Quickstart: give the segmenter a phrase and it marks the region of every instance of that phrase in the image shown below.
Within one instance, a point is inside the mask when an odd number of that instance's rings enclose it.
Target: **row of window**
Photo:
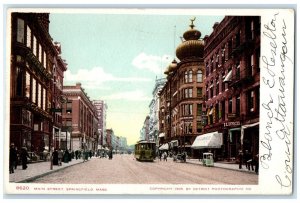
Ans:
[[[177,115],[177,111],[173,110],[172,115],[178,118],[181,117],[188,116],[192,116],[194,115],[193,110],[193,108],[196,108],[196,115],[197,117],[201,116],[202,119],[203,113],[207,115],[208,120],[207,121],[201,120],[205,123],[202,124],[208,124],[218,123],[220,119],[224,121],[226,118],[225,119],[226,113],[228,117],[233,114],[235,118],[240,116],[241,108],[242,108],[241,103],[241,98],[238,94],[238,96],[232,97],[226,100],[219,101],[219,102],[212,107],[211,108],[207,108],[206,112],[203,112],[203,107],[201,103],[199,104],[184,104],[180,106],[179,105],[179,110],[180,114]],[[246,110],[247,115],[251,115],[253,113],[258,113],[259,111],[259,88],[253,90],[247,91],[245,95],[246,97],[246,104],[247,112]],[[170,117],[167,114],[166,119],[167,117],[167,123],[170,123],[171,121]],[[199,127],[200,130],[203,127],[201,123],[201,128]]]
[[[241,43],[241,35],[242,31],[238,30],[234,35],[217,50],[216,51],[205,63],[206,69],[206,77],[210,74],[215,70],[224,65],[225,62],[229,59],[231,54],[233,50],[233,48],[237,48]],[[245,29],[245,40],[253,40],[255,39],[255,35],[259,30],[259,25],[257,21],[251,20],[250,22],[246,22]],[[257,27],[258,31],[256,32],[255,28],[256,29]]]
[[[41,43],[39,43],[36,37],[31,31],[30,27],[27,24],[25,27],[25,23],[23,19],[18,19],[17,22],[17,42],[25,44],[28,48],[32,49],[33,54],[37,57],[39,61],[43,66],[46,70],[47,68],[47,55],[45,49],[43,48],[42,47]]]
[[[242,63],[239,59],[236,64],[231,66],[227,71],[227,72],[226,76],[224,72],[223,72],[219,75],[215,75],[215,79],[211,79],[207,84],[206,82],[206,100],[218,95],[221,92],[225,91],[228,87],[228,82],[236,81],[242,79],[240,78],[252,77],[257,71],[258,73],[260,68],[259,66],[259,62],[260,52],[258,48],[255,53],[251,55],[247,56],[245,56],[246,60],[246,64],[250,64],[248,65],[242,69],[241,68],[241,63]],[[220,87],[220,83],[221,85],[221,90]]]
[[[181,116],[192,116],[193,114],[193,107],[194,105],[192,104],[183,104],[181,108]],[[199,116],[203,115],[202,114],[202,105],[201,103],[199,104],[195,104],[196,109],[197,109],[196,115]]]
[[[242,108],[241,103],[241,98],[239,95],[234,97],[230,97],[227,101],[228,103],[226,107],[226,101],[224,100],[221,101],[216,104],[212,108],[208,108],[206,114],[208,117],[208,124],[218,123],[220,119],[225,120],[225,114],[234,114],[235,118],[240,116],[241,108]],[[251,90],[246,93],[246,105],[247,110],[246,112],[248,115],[254,113],[258,113],[259,111],[259,89],[254,89],[256,90]]]
[[[46,103],[47,97],[46,99],[47,94],[47,90],[33,77],[32,77],[28,71],[26,71],[25,78],[25,97],[30,98],[32,103],[34,103],[40,108],[44,110],[46,110]],[[18,71],[19,67],[17,67],[17,69]],[[50,100],[48,102],[50,105]]]
[[[184,83],[191,83],[193,82],[192,78],[193,80],[193,71],[191,70],[187,70],[186,72],[185,70],[184,77]],[[203,74],[202,70],[197,70],[196,77],[196,81],[199,83],[203,82]]]
[[[192,98],[196,96],[193,96],[193,88],[186,88],[182,90],[181,91],[179,95],[179,97],[183,99],[186,98]],[[197,87],[197,92],[195,93],[197,93],[196,97],[201,98],[202,96],[202,89],[204,88],[200,87]]]
[[[181,133],[183,131],[184,134],[188,134],[201,133],[203,126],[201,121],[197,121],[197,127],[196,132],[193,132],[193,122],[185,122],[181,124],[179,124],[175,126],[173,126],[172,133],[172,134],[176,135]]]

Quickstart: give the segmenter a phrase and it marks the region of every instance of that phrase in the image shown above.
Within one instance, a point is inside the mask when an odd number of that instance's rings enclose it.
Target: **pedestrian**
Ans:
[[[109,159],[111,160],[113,157],[113,153],[111,149],[109,152]]]
[[[78,150],[75,151],[75,157],[77,161],[78,158]]]
[[[162,155],[162,152],[160,150],[159,154],[159,158],[161,162]]]
[[[69,161],[69,153],[67,149],[66,148],[64,155],[64,163],[68,163]]]
[[[257,174],[258,174],[259,166],[259,154],[256,154],[256,156],[254,158],[255,172]]]
[[[85,151],[85,160],[88,161],[89,153],[89,151]]]
[[[92,149],[91,151],[90,149],[89,154],[90,160],[92,156]]]
[[[241,150],[239,150],[238,159],[239,157],[239,169],[242,169],[243,157],[243,151]]]
[[[245,159],[245,161],[244,159],[245,163],[246,169],[250,170],[251,164],[252,166],[252,161],[250,152],[247,150],[245,150],[245,157],[244,155]]]
[[[59,165],[58,162],[58,153],[57,149],[55,149],[52,155],[53,157],[53,165]]]
[[[69,149],[68,154],[68,161],[71,162],[72,160],[72,154],[71,149]]]
[[[166,151],[165,153],[164,151],[163,156],[164,160],[167,161],[167,156],[168,156]]]
[[[28,161],[29,160],[26,160],[30,158],[28,152],[27,153],[27,149],[26,147],[22,147],[20,157],[21,157],[22,165],[22,169],[25,170],[27,169],[27,165]]]
[[[60,148],[58,151],[58,166],[61,166],[62,164],[63,155],[64,155],[62,150]]]
[[[75,158],[75,154],[73,150],[71,150],[71,158],[74,159]]]
[[[18,147],[15,147],[16,153],[17,154],[15,164],[14,169],[17,169],[18,164],[20,159],[19,158],[19,152],[17,148]]]
[[[82,154],[82,150],[78,151],[78,159],[81,159]]]
[[[10,147],[10,151],[9,162],[9,170],[10,174],[13,173],[14,173],[14,169],[16,168],[17,156],[17,152],[15,148],[14,143],[12,143]]]

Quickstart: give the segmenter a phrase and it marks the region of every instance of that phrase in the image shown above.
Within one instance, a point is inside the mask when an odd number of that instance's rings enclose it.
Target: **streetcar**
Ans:
[[[156,143],[154,142],[143,140],[140,141],[136,143],[138,144],[135,144],[135,151],[134,155],[136,159],[136,160],[141,161],[154,161],[154,160],[156,156]]]

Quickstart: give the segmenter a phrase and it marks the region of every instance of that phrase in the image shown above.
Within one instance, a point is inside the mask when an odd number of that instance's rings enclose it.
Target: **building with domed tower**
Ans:
[[[170,152],[171,151],[176,153],[187,152],[189,156],[194,156],[191,146],[195,138],[202,133],[202,110],[204,101],[203,100],[203,78],[205,74],[204,59],[203,60],[204,48],[204,42],[200,38],[202,33],[195,28],[194,21],[192,18],[190,28],[183,35],[184,41],[176,48],[176,56],[180,61],[178,62],[174,59],[172,63],[167,68],[165,72],[167,76],[167,81],[160,93],[160,109],[159,113],[160,127],[160,136],[160,145],[168,143]]]

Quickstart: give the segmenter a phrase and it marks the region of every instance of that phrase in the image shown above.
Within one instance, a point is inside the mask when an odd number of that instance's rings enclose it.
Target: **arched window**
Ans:
[[[185,72],[184,81],[186,83],[188,83],[188,71]]]
[[[197,82],[203,82],[203,77],[202,70],[198,70],[197,73]]]
[[[192,70],[190,70],[188,74],[188,82],[192,82]]]

